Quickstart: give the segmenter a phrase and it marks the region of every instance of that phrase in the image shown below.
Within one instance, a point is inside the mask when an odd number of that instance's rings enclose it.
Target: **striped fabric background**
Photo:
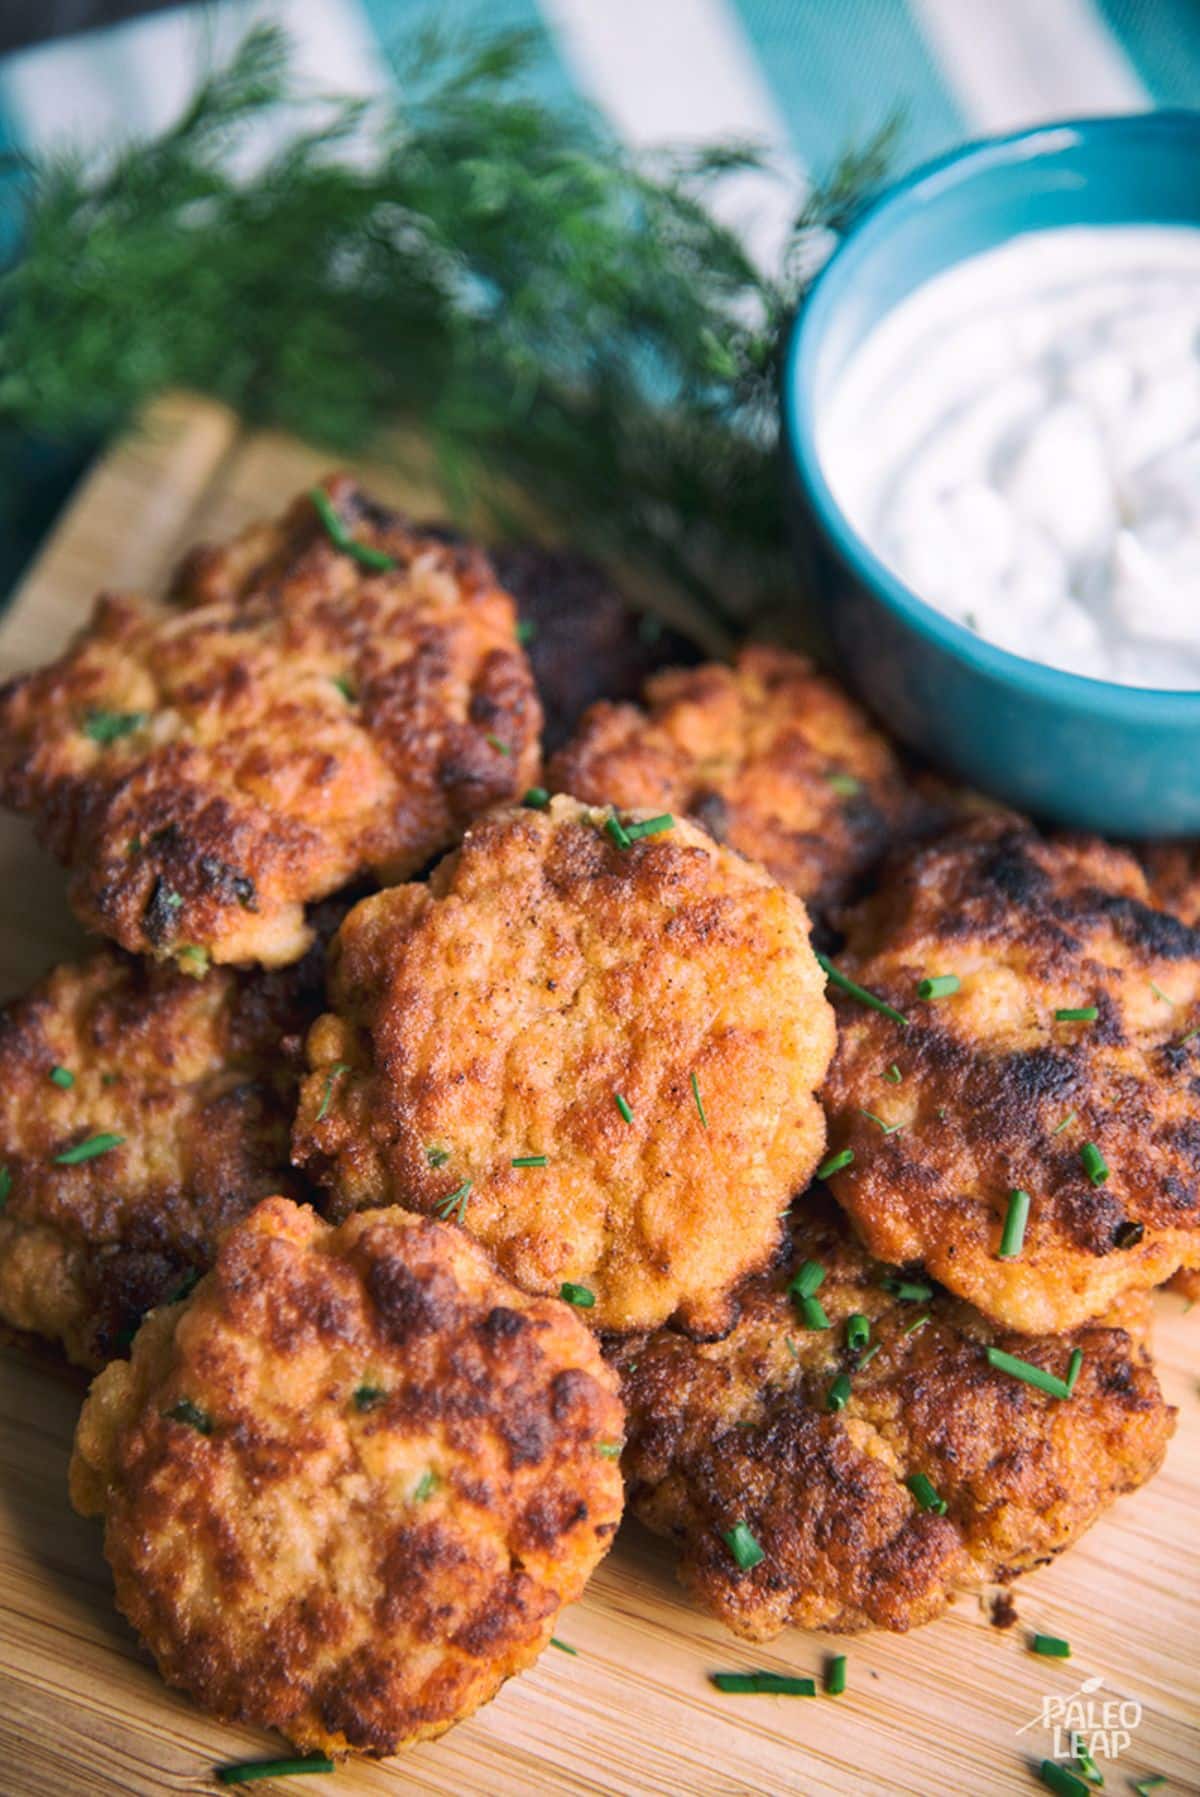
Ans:
[[[1200,106],[1200,0],[490,0],[453,7],[453,16],[532,28],[546,41],[538,81],[560,100],[582,92],[633,143],[662,143],[734,133],[772,144],[780,179],[740,179],[723,195],[722,206],[767,257],[811,169],[823,169],[844,146],[863,137],[899,106],[906,115],[901,160],[909,165],[968,137],[1064,115],[1131,111],[1164,105]],[[179,106],[206,48],[236,39],[251,18],[272,15],[287,25],[299,53],[299,65],[319,91],[371,94],[390,79],[386,46],[410,25],[431,15],[430,0],[224,0],[220,5],[176,7],[108,30],[88,32],[13,54],[0,63],[0,144],[39,148],[64,139],[81,146],[165,124]]]

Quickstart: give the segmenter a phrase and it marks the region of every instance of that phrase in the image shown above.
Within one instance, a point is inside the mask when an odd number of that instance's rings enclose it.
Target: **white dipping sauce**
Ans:
[[[852,524],[887,565],[923,600],[996,644],[1047,665],[1135,686],[1200,690],[1200,229],[1145,225],[1033,231],[959,264],[915,290],[873,330],[846,366],[818,430],[818,452],[833,495]]]

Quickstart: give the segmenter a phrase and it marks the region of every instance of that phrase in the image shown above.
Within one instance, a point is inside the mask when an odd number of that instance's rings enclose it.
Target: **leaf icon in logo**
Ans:
[[[1101,1687],[1103,1683],[1103,1676],[1095,1676],[1086,1680],[1078,1687],[1079,1693],[1090,1693],[1095,1691]]]

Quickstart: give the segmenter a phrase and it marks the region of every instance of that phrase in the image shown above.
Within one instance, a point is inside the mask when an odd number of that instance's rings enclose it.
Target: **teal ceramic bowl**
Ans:
[[[792,328],[783,369],[782,409],[795,534],[811,589],[818,598],[836,659],[869,706],[906,742],[970,784],[1051,822],[1128,836],[1200,834],[1200,693],[1131,688],[1055,670],[996,647],[927,605],[880,561],[835,504],[817,454],[815,425],[850,357],[879,319],[927,278],[1020,232],[1061,226],[1145,223],[1200,225],[1200,113],[1178,112],[1057,124],[969,146],[915,172],[876,203],[849,234],[814,285]]]

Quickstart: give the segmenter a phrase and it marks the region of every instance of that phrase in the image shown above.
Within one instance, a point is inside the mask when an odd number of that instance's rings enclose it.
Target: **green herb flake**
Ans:
[[[871,1327],[869,1319],[863,1313],[854,1313],[846,1321],[846,1346],[852,1353],[860,1353],[867,1345],[870,1339]]]
[[[827,977],[828,981],[864,1006],[878,1011],[904,1027],[909,1026],[907,1017],[883,1000],[858,984],[840,971],[827,956],[818,952],[816,959]]]
[[[559,1294],[561,1299],[577,1308],[590,1309],[595,1306],[595,1294],[586,1286],[568,1281],[561,1285]]]
[[[537,810],[545,810],[549,808],[550,802],[550,794],[546,788],[534,786],[528,789],[523,796],[521,803],[526,808]]]
[[[1176,1001],[1170,998],[1154,981],[1149,982],[1150,989],[1154,996],[1172,1008],[1176,1008]]]
[[[829,1412],[836,1413],[844,1409],[849,1402],[852,1392],[851,1380],[847,1374],[841,1373],[833,1381],[827,1394],[826,1408]]]
[[[885,1136],[889,1136],[900,1131],[904,1126],[900,1123],[889,1123],[877,1114],[866,1109],[860,1108],[860,1114],[880,1128]]]
[[[353,1401],[357,1411],[365,1413],[378,1408],[387,1398],[387,1391],[380,1387],[364,1384],[356,1389],[353,1394]]]
[[[523,647],[528,646],[535,638],[537,634],[537,628],[536,621],[522,618],[518,620],[516,627],[516,641]]]
[[[813,1296],[820,1288],[826,1277],[825,1269],[820,1263],[810,1260],[806,1260],[791,1280],[788,1290],[798,1300]]]
[[[436,1489],[438,1484],[437,1474],[431,1469],[427,1469],[422,1475],[413,1491],[411,1501],[416,1504],[424,1503],[428,1500]]]
[[[448,1221],[457,1210],[457,1221],[460,1225],[464,1222],[467,1206],[473,1183],[469,1178],[452,1192],[437,1202],[435,1208],[442,1219]]]
[[[1104,1777],[1081,1739],[1076,1740],[1075,1762],[1084,1778],[1095,1788],[1104,1788]]]
[[[905,1484],[922,1511],[938,1515],[946,1515],[948,1506],[946,1500],[939,1495],[929,1478],[923,1473],[916,1473],[906,1479]]]
[[[549,1644],[560,1651],[574,1657],[578,1657],[578,1649],[555,1637],[551,1637]]]
[[[1071,1389],[1066,1380],[1058,1377],[1033,1364],[990,1345],[986,1350],[989,1366],[1021,1381],[1058,1399],[1063,1400],[1071,1397]]]
[[[1049,1759],[1044,1759],[1039,1769],[1039,1775],[1043,1783],[1058,1797],[1090,1797],[1089,1786],[1059,1763]]]
[[[959,991],[961,984],[959,976],[952,974],[927,977],[920,980],[917,987],[917,997],[923,1001],[934,1001],[953,995]]]
[[[633,1124],[633,1112],[624,1096],[618,1092],[614,1094],[614,1100],[617,1108],[623,1120],[628,1124]]]
[[[1085,1172],[1093,1186],[1099,1186],[1106,1182],[1110,1176],[1110,1170],[1099,1148],[1092,1141],[1086,1141],[1079,1150],[1079,1157]]]
[[[913,1336],[922,1331],[932,1320],[930,1314],[926,1313],[916,1319],[904,1328],[902,1335],[906,1337]]]
[[[50,1069],[49,1076],[50,1081],[57,1087],[64,1090],[68,1090],[75,1084],[75,1076],[69,1069],[60,1065],[55,1065]]]
[[[835,1655],[830,1658],[826,1667],[824,1685],[826,1695],[842,1695],[846,1689],[846,1671],[847,1659],[845,1655]]]
[[[673,815],[663,814],[649,819],[630,823],[625,826],[626,836],[631,842],[672,830],[675,822]]]
[[[1034,1632],[1029,1644],[1033,1653],[1040,1656],[1066,1659],[1072,1657],[1069,1643],[1064,1639]]]
[[[630,847],[631,839],[618,817],[613,813],[607,817],[603,825],[603,829],[618,849],[625,850]]]
[[[708,1674],[710,1681],[715,1688],[726,1694],[763,1694],[811,1697],[816,1695],[815,1681],[810,1678],[783,1675],[763,1671],[750,1673],[720,1672]]]
[[[933,1286],[925,1282],[907,1279],[899,1275],[889,1275],[880,1280],[881,1288],[903,1302],[926,1303],[933,1298]]]
[[[1084,1359],[1083,1351],[1076,1347],[1072,1352],[1068,1365],[1065,1381],[1068,1397],[1073,1394]]]
[[[1056,1009],[1054,1014],[1056,1021],[1067,1022],[1095,1022],[1099,1016],[1098,1006],[1091,1006],[1070,1008],[1066,1007]]]
[[[702,1098],[696,1073],[693,1071],[690,1076],[690,1083],[697,1112],[704,1129],[708,1130],[708,1122]]]
[[[1071,1123],[1077,1120],[1077,1111],[1071,1110],[1051,1132],[1052,1136],[1056,1136],[1062,1133],[1069,1127]]]
[[[332,683],[347,703],[353,704],[357,698],[357,691],[351,679],[345,675],[333,676]]]
[[[849,798],[855,797],[862,792],[862,782],[856,777],[842,770],[833,770],[827,774],[827,782],[831,789],[840,797]]]
[[[327,1774],[335,1771],[334,1761],[324,1754],[312,1754],[301,1757],[237,1763],[215,1768],[215,1775],[219,1783],[226,1785],[240,1785],[266,1780],[309,1774]]]
[[[827,1314],[818,1298],[811,1296],[805,1296],[799,1299],[799,1308],[800,1316],[806,1328],[818,1331],[828,1330],[831,1326]]]
[[[737,1521],[729,1531],[724,1531],[722,1537],[739,1568],[744,1571],[750,1570],[763,1561],[765,1555],[757,1540],[748,1526],[744,1521]]]
[[[7,1166],[0,1166],[0,1211],[5,1208],[12,1189],[13,1180],[11,1172]]]
[[[174,1421],[191,1428],[206,1438],[211,1435],[213,1430],[213,1422],[207,1413],[190,1399],[184,1398],[162,1413],[166,1419]]]
[[[533,1168],[542,1168],[548,1165],[548,1157],[544,1154],[525,1155],[511,1159],[511,1166],[518,1169]]]
[[[122,1145],[125,1139],[122,1135],[101,1132],[88,1138],[54,1157],[54,1164],[72,1166],[92,1160]]]
[[[509,758],[513,755],[512,747],[494,734],[487,734],[486,741],[497,752]]]
[[[1133,1791],[1140,1797],[1148,1797],[1151,1792],[1160,1789],[1167,1781],[1165,1775],[1157,1774],[1152,1774],[1134,1782]]]
[[[108,745],[134,733],[146,723],[149,714],[144,712],[116,712],[96,709],[88,712],[83,725],[83,733],[98,745]]]
[[[434,1145],[427,1148],[426,1153],[428,1165],[432,1168],[439,1168],[445,1165],[450,1159],[450,1151],[442,1146]]]
[[[350,556],[372,571],[387,571],[395,568],[396,562],[392,556],[369,545],[361,543],[352,536],[327,493],[317,485],[309,491],[309,497],[330,539],[339,551]]]
[[[597,1443],[596,1450],[601,1457],[614,1460],[619,1459],[622,1451],[622,1443],[606,1441]],[[630,1367],[630,1371],[635,1369]]]
[[[337,1062],[331,1068],[327,1076],[321,1102],[317,1112],[315,1121],[319,1123],[323,1120],[329,1111],[336,1082],[342,1074],[350,1070],[348,1063]]]
[[[854,1151],[847,1148],[831,1155],[818,1167],[815,1177],[819,1180],[825,1181],[854,1162]]]
[[[194,945],[183,945],[175,951],[177,961],[183,963],[199,977],[207,973],[210,963],[210,957],[208,951],[202,947]]]
[[[1010,1191],[997,1258],[1002,1259],[1016,1258],[1023,1249],[1031,1202],[1029,1194],[1021,1189],[1014,1189]]]
[[[882,1076],[888,1084],[897,1085],[901,1083],[903,1077],[898,1064],[892,1063]]]
[[[883,1344],[877,1341],[869,1346],[860,1356],[855,1367],[855,1372],[861,1372],[869,1365],[881,1350]]]

